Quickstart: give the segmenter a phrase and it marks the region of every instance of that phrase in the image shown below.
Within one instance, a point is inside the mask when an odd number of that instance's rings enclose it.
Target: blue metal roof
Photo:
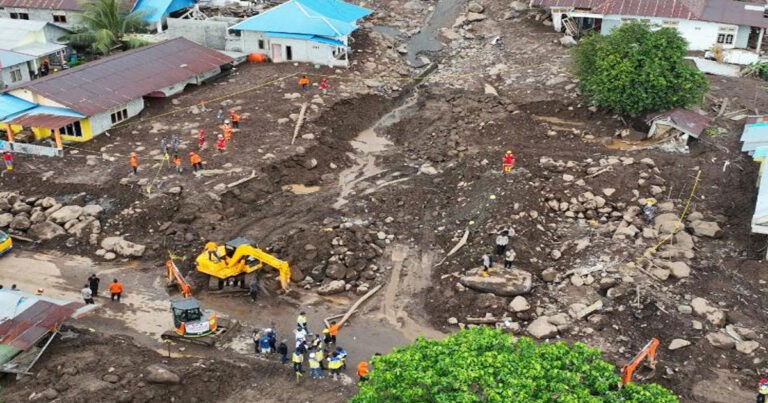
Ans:
[[[29,102],[17,97],[13,96],[9,94],[0,94],[0,119],[4,119],[9,116],[28,110],[36,106],[36,104]]]
[[[230,28],[237,30],[309,35],[331,37],[339,37],[347,35],[357,29],[356,20],[372,12],[363,8],[335,0],[291,0],[239,23]]]
[[[324,37],[314,35],[304,34],[283,33],[279,32],[266,32],[265,36],[269,37],[278,38],[286,38],[307,40],[330,45],[337,46],[344,46],[344,43],[340,41]]]
[[[0,49],[0,68],[4,68],[13,66],[30,61],[34,60],[36,58],[33,56],[24,54],[6,50]]]
[[[196,0],[138,0],[133,10],[135,12],[143,12],[142,17],[145,22],[152,23],[161,21],[163,17],[173,12],[187,8],[195,4]]]
[[[741,140],[743,144],[741,151],[751,153],[755,151],[755,149],[761,146],[768,146],[768,123],[759,122],[755,123],[749,123],[745,125]]]
[[[81,118],[85,118],[86,116],[67,108],[43,106],[33,104],[33,108],[26,109],[3,118],[3,121],[9,122],[21,116],[47,115],[71,117]]]

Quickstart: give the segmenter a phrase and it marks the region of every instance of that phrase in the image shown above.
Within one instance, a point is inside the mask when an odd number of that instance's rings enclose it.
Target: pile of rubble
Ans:
[[[114,259],[118,256],[129,257],[141,257],[144,253],[145,247],[128,241],[119,236],[106,237],[99,242],[102,231],[102,223],[99,219],[105,209],[97,204],[89,204],[82,206],[75,204],[64,204],[51,197],[24,197],[18,193],[10,192],[0,192],[0,229],[7,229],[12,235],[30,238],[34,241],[43,242],[55,240],[64,240],[66,245],[70,247],[82,242],[86,242],[92,246],[100,245],[102,249],[96,250],[96,255],[108,260]]]

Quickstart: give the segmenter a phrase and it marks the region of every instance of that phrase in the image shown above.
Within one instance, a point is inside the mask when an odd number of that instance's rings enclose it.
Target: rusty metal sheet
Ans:
[[[63,116],[44,114],[35,114],[33,115],[22,115],[12,120],[8,123],[25,127],[43,128],[54,129],[60,128],[83,119],[78,117]]]
[[[649,115],[648,119],[648,123],[657,120],[670,120],[678,127],[683,128],[696,137],[700,136],[709,125],[709,118],[693,111],[681,108],[676,108],[666,112]]]
[[[674,18],[685,19],[697,19],[701,14],[705,5],[705,0],[604,0],[594,11],[599,14],[650,17]]]
[[[31,347],[51,330],[62,323],[74,313],[83,304],[71,303],[64,306],[45,301],[38,300],[14,317],[0,323],[0,343],[14,347],[21,350],[25,350]]]
[[[41,95],[87,116],[125,105],[129,101],[210,71],[235,60],[220,52],[202,46],[183,38],[177,38],[171,40],[111,56],[98,60],[27,83],[19,87]]]

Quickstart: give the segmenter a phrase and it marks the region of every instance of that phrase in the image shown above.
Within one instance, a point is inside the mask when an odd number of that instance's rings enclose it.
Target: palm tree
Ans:
[[[108,54],[115,50],[137,48],[148,43],[138,38],[127,37],[128,34],[135,33],[143,30],[145,23],[141,12],[130,12],[129,6],[122,0],[88,0],[83,6],[83,12],[80,17],[80,27],[76,29],[74,33],[67,35],[61,39],[67,40],[73,45],[77,46],[88,47],[95,53]]]

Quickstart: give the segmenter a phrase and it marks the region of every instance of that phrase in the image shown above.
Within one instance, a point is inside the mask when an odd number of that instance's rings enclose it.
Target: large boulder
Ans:
[[[336,280],[341,280],[345,279],[347,272],[347,268],[343,264],[339,263],[332,263],[328,265],[325,271],[325,275],[330,278]]]
[[[474,274],[461,277],[459,281],[462,285],[473,290],[487,293],[491,293],[499,296],[512,297],[530,292],[532,285],[532,277],[530,273],[519,269],[505,270],[501,272],[496,272],[487,277],[480,276],[477,269]]]
[[[684,262],[668,262],[664,264],[669,271],[672,277],[679,279],[689,277],[691,270],[689,266]]]
[[[179,384],[181,380],[179,376],[161,365],[155,364],[147,366],[146,371],[147,374],[145,379],[148,383],[159,384]]]
[[[26,214],[20,214],[15,216],[13,220],[10,224],[10,228],[20,230],[27,230],[31,226],[31,222],[29,218]]]
[[[0,228],[8,227],[11,223],[13,221],[14,215],[10,213],[2,213],[4,214],[0,214]]]
[[[320,286],[317,291],[318,295],[330,295],[340,293],[345,291],[346,282],[342,280],[334,280]]]
[[[63,224],[67,222],[78,218],[82,214],[83,210],[82,206],[72,205],[67,205],[69,206],[64,206],[54,212],[49,216],[49,220],[53,221],[58,224]]]
[[[145,251],[146,246],[138,244],[128,241],[121,237],[108,237],[101,241],[101,247],[106,250],[114,252],[119,255],[126,257],[142,257]]]
[[[39,223],[33,224],[28,231],[27,234],[37,239],[42,241],[46,241],[54,238],[58,236],[65,235],[66,231],[60,226],[52,222],[48,221],[44,221]]]
[[[673,234],[677,232],[683,228],[683,224],[679,220],[677,215],[672,213],[664,213],[666,214],[661,214],[655,217],[654,224],[654,228],[658,233],[663,234]]]
[[[692,222],[688,225],[692,233],[697,236],[701,236],[713,238],[718,238],[722,237],[723,233],[722,229],[719,227],[718,223],[710,221],[697,220]]]
[[[529,334],[535,338],[540,339],[551,338],[558,334],[558,328],[554,325],[549,322],[549,318],[545,316],[541,316],[529,324],[526,330]]]
[[[726,350],[731,349],[736,345],[736,341],[727,334],[723,332],[714,332],[706,335],[706,338],[712,346],[722,349]]]
[[[81,237],[85,234],[90,232],[91,224],[96,220],[93,216],[84,217],[83,221],[78,221],[73,224],[67,228],[65,227],[69,233],[77,237]]]
[[[727,317],[723,311],[713,306],[704,298],[697,297],[690,302],[694,313],[698,316],[706,318],[711,323],[715,326],[719,327],[724,325]]]
[[[99,205],[94,205],[96,204],[92,205],[87,205],[83,207],[82,212],[83,215],[91,216],[95,217],[101,213],[104,209]]]

